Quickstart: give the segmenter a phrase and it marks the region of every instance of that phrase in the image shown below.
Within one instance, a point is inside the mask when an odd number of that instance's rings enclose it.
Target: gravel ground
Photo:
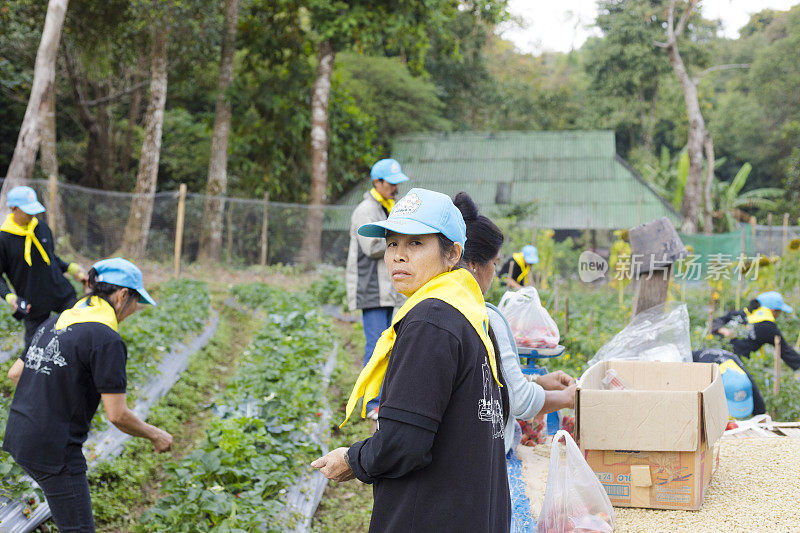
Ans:
[[[681,532],[741,532],[772,531],[779,532],[800,531],[800,439],[788,438],[750,438],[746,439],[725,439],[720,442],[720,465],[712,477],[702,508],[697,511],[685,511],[615,508],[615,532],[647,532],[658,531]]]

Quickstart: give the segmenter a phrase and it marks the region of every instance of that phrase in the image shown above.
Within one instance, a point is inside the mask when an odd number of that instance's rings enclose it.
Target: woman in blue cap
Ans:
[[[530,245],[525,245],[521,251],[513,254],[503,265],[500,270],[501,281],[509,288],[514,289],[518,289],[528,285],[530,271],[533,265],[539,262],[537,247]]]
[[[784,302],[782,295],[774,290],[760,294],[751,301],[747,307],[741,310],[732,311],[714,320],[712,324],[712,333],[731,339],[732,350],[737,356],[749,358],[751,353],[766,344],[773,345],[776,336],[780,337],[781,355],[782,359],[794,370],[800,369],[800,357],[791,344],[786,342],[775,321],[781,312],[792,313],[794,309]]]
[[[86,282],[86,272],[76,263],[68,263],[56,255],[53,235],[48,225],[36,216],[45,212],[45,208],[38,200],[34,190],[26,186],[17,186],[8,191],[7,202],[10,212],[0,227],[0,296],[9,304],[15,317],[25,322],[24,350],[26,350],[35,331],[53,312],[59,313],[73,306],[76,301],[75,290],[64,275],[69,274],[82,283]],[[3,273],[9,279],[11,287],[3,280]]]
[[[464,219],[449,197],[441,193],[415,188],[396,204],[387,220],[361,226],[357,231],[362,235],[385,238],[387,247],[384,259],[395,288],[408,298],[377,343],[371,359],[361,373],[348,402],[345,423],[362,398],[362,417],[367,414],[363,405],[377,396],[383,382],[378,415],[378,428],[372,437],[345,448],[336,449],[311,464],[331,480],[344,481],[355,478],[373,485],[374,502],[370,526],[371,532],[412,531],[433,531],[508,532],[510,521],[510,503],[505,462],[504,427],[509,415],[507,387],[502,386],[503,379],[480,285],[460,261],[466,240]]]
[[[54,520],[60,531],[94,532],[94,523],[86,473],[87,467],[81,446],[87,439],[91,421],[102,398],[108,420],[123,432],[151,440],[156,451],[163,452],[171,449],[172,435],[144,422],[126,406],[126,347],[117,330],[120,322],[136,311],[137,303],[156,304],[143,287],[141,270],[127,260],[116,258],[97,262],[88,273],[90,294],[62,313],[45,321],[36,331],[28,349],[9,371],[9,377],[16,385],[6,429],[3,447],[43,490]]]

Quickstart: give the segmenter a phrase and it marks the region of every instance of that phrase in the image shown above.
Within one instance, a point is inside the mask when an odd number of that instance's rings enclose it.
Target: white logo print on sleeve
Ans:
[[[44,328],[40,328],[36,333],[26,354],[25,363],[25,367],[34,371],[38,374],[50,375],[52,370],[49,363],[61,367],[67,366],[67,362],[60,352],[60,345],[58,336],[71,329],[68,327],[61,330],[56,330],[54,325],[51,330],[53,336],[44,348],[37,346],[39,340],[44,332]]]
[[[483,396],[478,403],[478,416],[479,420],[492,423],[493,427],[493,438],[501,438],[504,436],[503,415],[501,401],[493,398],[494,389],[491,377],[491,371],[488,362],[484,362],[482,366],[483,380]]]

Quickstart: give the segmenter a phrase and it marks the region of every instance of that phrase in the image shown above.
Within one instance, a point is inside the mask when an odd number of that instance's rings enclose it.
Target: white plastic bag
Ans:
[[[561,430],[553,437],[545,497],[537,524],[537,533],[613,533],[614,512],[612,505],[604,488],[585,460],[578,447],[568,432]],[[561,444],[562,437],[565,442]]]
[[[670,302],[648,309],[637,315],[617,334],[597,351],[596,355],[589,361],[587,368],[600,361],[613,360],[628,360],[674,362],[692,362],[689,316],[686,304]]]
[[[537,290],[533,287],[525,287],[517,291],[508,291],[503,295],[498,308],[510,324],[513,333],[518,346],[534,348],[555,348],[558,344],[560,337],[557,325],[542,305]]]

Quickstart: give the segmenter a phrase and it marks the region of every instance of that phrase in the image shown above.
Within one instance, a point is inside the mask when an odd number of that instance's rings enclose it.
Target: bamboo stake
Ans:
[[[769,247],[769,255],[771,258],[774,254],[773,241],[773,214],[770,212],[767,217],[767,221],[769,229],[768,245]]]
[[[48,178],[48,222],[54,238],[58,235],[56,208],[58,184],[57,183],[57,176],[54,174],[50,174]]]
[[[181,183],[179,188],[178,209],[177,213],[176,230],[174,253],[174,277],[179,279],[181,268],[181,259],[185,212],[185,203],[187,188],[185,183]]]
[[[567,334],[569,330],[569,293],[567,293],[565,297],[565,329],[564,334]]]
[[[229,201],[227,206],[226,221],[227,232],[226,237],[226,261],[229,265],[232,259],[232,255],[233,239],[232,235],[233,231],[232,214],[232,206]]]
[[[789,214],[785,212],[783,216],[782,245],[782,255],[787,250],[788,246],[788,234]]]
[[[268,244],[268,238],[269,216],[268,212],[269,208],[269,192],[264,193],[263,208],[263,216],[261,238],[261,243],[260,266],[266,266],[267,262]]]
[[[756,242],[756,217],[751,215],[750,220],[751,230],[752,234],[753,244],[753,250],[755,254]]]
[[[594,316],[594,308],[590,309],[588,320],[587,337],[591,337],[592,332],[593,328]]]
[[[555,282],[554,293],[554,312],[553,310],[554,315],[558,315],[559,305],[559,284]]]
[[[735,303],[735,309],[740,309],[741,301],[742,286],[743,272],[740,270],[738,274],[736,286]],[[740,234],[740,257],[739,264],[744,266],[744,260],[746,252],[745,245],[745,231],[743,227]]]
[[[776,335],[774,338],[774,376],[773,393],[776,397],[778,395],[780,388],[780,363],[781,359],[780,355],[781,353],[780,336]]]

